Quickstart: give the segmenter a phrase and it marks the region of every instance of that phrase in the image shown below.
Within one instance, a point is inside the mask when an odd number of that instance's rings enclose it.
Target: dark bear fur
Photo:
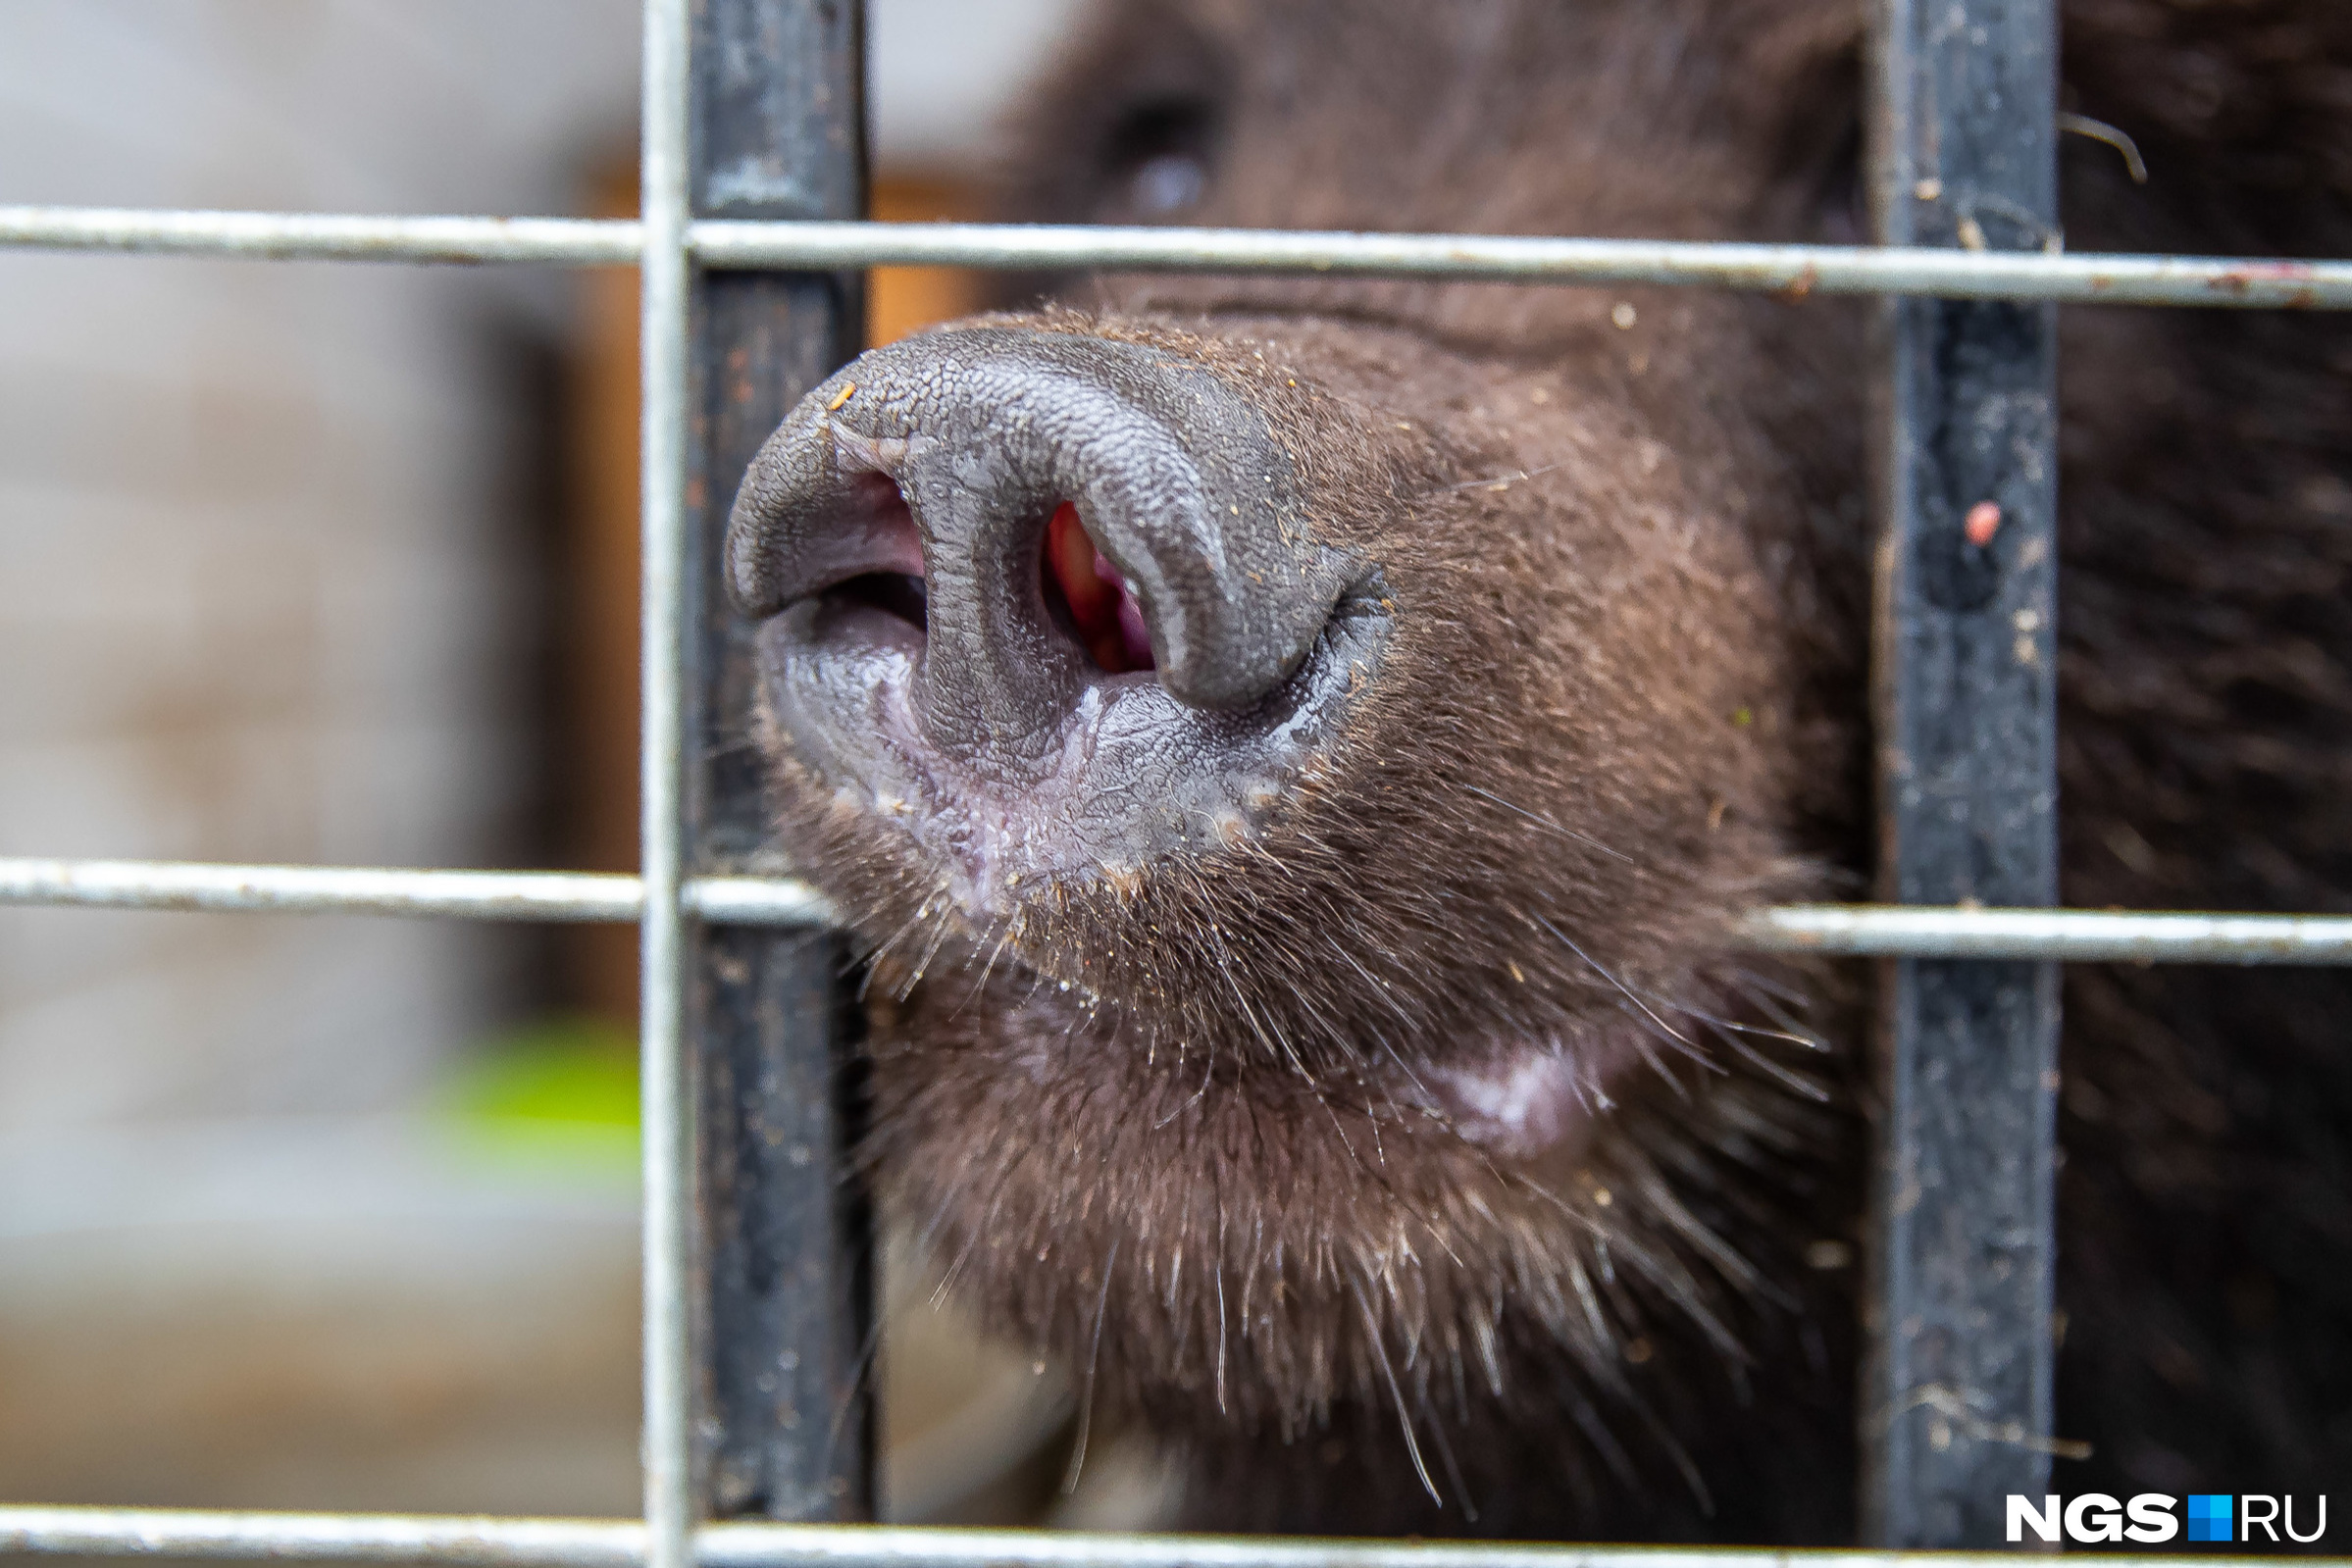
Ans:
[[[1378,563],[1389,643],[1339,730],[1259,825],[967,908],[895,830],[775,745],[785,833],[874,941],[875,1159],[884,1191],[993,1328],[1066,1359],[1096,1414],[1143,1421],[1187,1458],[1201,1523],[1839,1543],[1854,1531],[1853,1246],[1861,1240],[1860,975],[1758,960],[1727,935],[1745,906],[1867,888],[1865,660],[1870,530],[1862,501],[1866,304],[1672,291],[1118,277],[1055,281],[1066,307],[997,321],[1131,340],[1211,368],[1267,412],[1329,532]],[[1134,0],[1107,9],[1035,103],[1014,215],[1067,221],[1844,241],[1859,237],[1860,7],[1837,0]],[[2065,317],[2060,644],[2064,901],[2077,906],[2343,910],[2352,899],[2351,334],[2331,316],[2071,309]],[[2351,985],[2337,972],[2091,967],[2069,972],[2063,1107],[2061,1434],[2093,1447],[2053,1481],[2062,1491],[2322,1491],[2352,1457]],[[2071,247],[2320,257],[2352,251],[2352,11],[2331,0],[2068,0],[2066,107],[2127,131],[2147,159],[2141,187],[2112,146],[2071,137],[2063,168]],[[1157,190],[1173,160],[1205,173],[1197,197],[1162,216],[1137,204]]]

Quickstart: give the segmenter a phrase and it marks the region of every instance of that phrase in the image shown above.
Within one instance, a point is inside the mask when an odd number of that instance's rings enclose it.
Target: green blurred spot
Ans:
[[[606,1020],[586,1016],[560,1016],[536,1021],[486,1041],[452,1069],[443,1102],[450,1123],[468,1151],[527,1163],[634,1167],[638,1149],[639,1087],[637,1043],[633,1033]]]

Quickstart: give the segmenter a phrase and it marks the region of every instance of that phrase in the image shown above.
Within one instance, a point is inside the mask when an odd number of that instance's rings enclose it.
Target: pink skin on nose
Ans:
[[[1049,583],[1058,588],[1070,610],[1081,640],[1098,666],[1110,675],[1152,670],[1154,663],[1135,591],[1088,536],[1074,503],[1065,501],[1056,507],[1048,526],[1045,557]]]

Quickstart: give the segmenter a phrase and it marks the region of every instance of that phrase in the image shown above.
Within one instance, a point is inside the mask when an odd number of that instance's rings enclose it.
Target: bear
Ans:
[[[1833,1544],[1853,1540],[1868,972],[1749,950],[1736,928],[1754,905],[1863,895],[1869,877],[1867,302],[1683,290],[1265,277],[1095,275],[1010,278],[1002,308],[867,353],[811,392],[762,449],[735,501],[726,570],[755,634],[778,838],[852,921],[866,961],[871,1127],[860,1153],[884,1200],[991,1330],[1074,1369],[1087,1427],[1114,1420],[1154,1433],[1185,1476],[1186,1522],[1222,1528]],[[1864,7],[1838,0],[1121,0],[1101,7],[1031,102],[1002,211],[1019,220],[1854,243],[1864,235]],[[2071,307],[2062,314],[2058,652],[2061,891],[2068,905],[2343,911],[2352,900],[2352,338],[2334,316]],[[2065,976],[2060,1196],[2059,1491],[2319,1490],[2352,1453],[2352,1060],[2335,1045],[2352,994],[2341,972],[2078,965]],[[2352,242],[2352,16],[2320,0],[2065,0],[2063,170],[2063,224],[2071,249],[2326,257]]]

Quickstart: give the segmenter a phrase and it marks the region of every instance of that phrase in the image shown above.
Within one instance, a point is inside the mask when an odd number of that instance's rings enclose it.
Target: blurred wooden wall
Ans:
[[[638,397],[638,289],[634,269],[608,269],[582,274],[582,318],[568,406],[567,526],[557,603],[563,711],[551,716],[564,819],[556,833],[572,868],[633,872],[638,861],[638,598],[639,590]],[[560,936],[558,992],[572,1007],[633,1026],[637,1015],[637,932],[631,926],[570,928]],[[867,342],[880,345],[976,309],[978,278],[954,269],[885,268],[871,274]],[[945,179],[884,177],[870,192],[874,218],[900,223],[978,217],[981,197],[973,187]],[[597,180],[592,205],[597,216],[631,216],[639,206],[633,169]]]

